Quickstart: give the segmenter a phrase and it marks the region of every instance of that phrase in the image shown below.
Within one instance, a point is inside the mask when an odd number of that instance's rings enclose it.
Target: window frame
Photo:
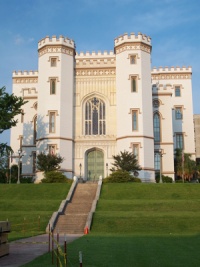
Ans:
[[[50,95],[56,95],[57,83],[57,79],[55,78],[50,78]],[[53,85],[54,83],[54,87]]]
[[[175,119],[178,120],[182,120],[183,118],[183,107],[179,106],[178,106],[174,108],[175,110]]]
[[[55,133],[56,131],[56,118],[57,112],[55,111],[49,111],[49,115],[48,113],[49,117],[49,133]],[[54,122],[53,120],[54,117]]]
[[[176,133],[175,136],[176,145],[176,149],[180,149],[184,150],[184,134],[182,133]]]
[[[159,112],[155,112],[153,115],[153,126],[154,138],[154,142],[161,142],[161,114],[160,116]],[[158,116],[158,127],[157,124],[155,121],[155,117]],[[158,131],[156,130],[157,128],[158,130]],[[160,138],[157,138],[158,137]]]
[[[174,89],[175,91],[175,97],[181,97],[181,86],[179,85],[175,85]],[[176,93],[179,92],[178,94]],[[177,90],[178,90],[178,91],[177,92]]]
[[[131,109],[131,113],[132,127],[132,132],[138,131],[139,126],[138,123],[138,116],[139,112],[138,109]]]

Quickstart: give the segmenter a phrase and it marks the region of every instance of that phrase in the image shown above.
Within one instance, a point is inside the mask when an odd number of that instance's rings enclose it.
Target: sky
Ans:
[[[122,34],[134,32],[136,34],[140,32],[151,37],[152,43],[152,52],[151,57],[152,63],[152,67],[179,66],[191,66],[193,71],[192,79],[193,89],[193,108],[194,114],[200,114],[200,53],[199,49],[200,45],[200,0],[145,0],[141,1],[135,0],[0,0],[0,87],[6,86],[6,92],[12,93],[12,72],[22,70],[38,70],[38,58],[37,49],[38,41],[47,36],[62,35],[75,41],[77,52],[96,51],[113,51],[114,47],[114,39]],[[0,136],[0,142],[9,142],[9,131]]]

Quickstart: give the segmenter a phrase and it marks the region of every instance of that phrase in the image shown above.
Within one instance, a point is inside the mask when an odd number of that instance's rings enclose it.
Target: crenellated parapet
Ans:
[[[178,67],[171,66],[173,67],[157,67],[159,68],[154,67],[152,70],[152,73],[176,73],[185,72],[192,73],[192,67],[188,66],[190,67],[184,67],[186,66],[181,67],[177,66]]]
[[[131,33],[129,36],[128,33],[124,33],[124,34],[116,38],[115,39],[115,47],[122,44],[126,42],[126,43],[129,42],[127,43],[136,42],[140,42],[145,43],[149,45],[151,45],[151,38],[148,36],[139,32],[138,35],[135,35],[135,33]]]
[[[100,68],[114,68],[115,66],[115,56],[113,52],[113,51],[108,52],[106,51],[102,52],[85,52],[87,53],[80,52],[79,54],[77,53],[75,58],[76,60],[76,69],[82,69],[89,68],[89,69],[93,68],[97,69],[96,68],[102,69]]]
[[[47,53],[62,53],[73,56],[75,55],[75,48],[76,50],[75,42],[71,39],[68,38],[61,35],[61,36],[58,37],[54,36],[51,37],[47,36],[38,42],[38,50],[39,56],[41,56]]]
[[[158,67],[157,69],[155,66],[152,70],[151,75],[153,80],[166,80],[173,79],[171,80],[182,79],[191,79],[192,71],[192,67],[184,67],[186,66],[181,67],[177,66],[178,67],[171,66],[173,67]]]
[[[38,71],[13,71],[12,80],[13,78],[13,84],[18,83],[18,84],[21,83],[37,83],[38,81]]]

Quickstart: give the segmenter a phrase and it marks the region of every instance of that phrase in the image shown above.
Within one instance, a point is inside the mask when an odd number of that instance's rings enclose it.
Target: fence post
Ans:
[[[52,264],[54,264],[54,235],[52,230]]]
[[[80,267],[82,267],[82,253],[83,252],[79,251],[79,257]]]
[[[67,244],[66,239],[66,235],[65,233],[64,242],[64,251],[65,255],[64,258],[65,256],[64,262],[65,260],[65,267],[67,266]]]

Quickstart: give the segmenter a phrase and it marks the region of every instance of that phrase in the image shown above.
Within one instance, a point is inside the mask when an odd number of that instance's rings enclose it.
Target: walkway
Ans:
[[[9,255],[0,258],[0,266],[3,267],[18,267],[22,265],[31,261],[37,257],[44,254],[49,251],[49,247],[48,242],[49,238],[48,234],[44,234],[44,235],[37,236],[23,239],[14,241],[9,244]],[[75,234],[71,234],[66,236],[66,238],[67,244],[82,236],[82,235]],[[64,235],[59,236],[59,242],[62,246],[64,243]]]

